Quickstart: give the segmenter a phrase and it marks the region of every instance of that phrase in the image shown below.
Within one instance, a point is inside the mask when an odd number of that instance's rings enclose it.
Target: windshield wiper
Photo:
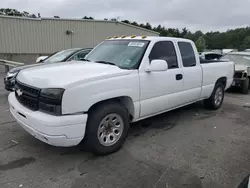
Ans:
[[[94,61],[97,63],[107,64],[117,66],[116,64],[111,62],[105,61]],[[118,67],[119,67],[119,66],[118,65]]]

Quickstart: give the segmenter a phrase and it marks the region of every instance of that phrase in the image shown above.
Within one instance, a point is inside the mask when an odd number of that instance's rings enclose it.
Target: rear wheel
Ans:
[[[205,107],[210,108],[208,109],[216,110],[220,108],[223,102],[224,98],[224,85],[221,83],[217,83],[215,86],[213,91],[210,97],[209,98],[204,100],[204,103]]]
[[[120,149],[124,143],[128,133],[129,127],[129,118],[127,110],[117,102],[106,102],[97,106],[90,111],[86,131],[85,142],[87,146],[94,154],[101,155],[106,155],[114,152]]]
[[[241,92],[244,94],[248,94],[249,92],[249,78],[247,77],[243,82],[241,86]]]

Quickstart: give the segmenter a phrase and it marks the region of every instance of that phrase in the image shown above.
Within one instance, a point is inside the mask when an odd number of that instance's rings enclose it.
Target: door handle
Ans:
[[[176,76],[176,80],[182,80],[183,76],[182,74],[177,74]]]

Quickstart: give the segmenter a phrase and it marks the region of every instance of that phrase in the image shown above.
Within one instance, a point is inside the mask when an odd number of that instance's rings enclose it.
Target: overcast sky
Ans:
[[[231,28],[242,27],[250,25],[250,0],[150,0],[90,0],[1,0],[0,8],[14,8],[20,11],[27,11],[35,14],[40,13],[42,17],[48,17],[59,16],[62,18],[81,18],[84,16],[91,16],[96,19],[111,18],[115,18],[119,17],[119,20],[127,19],[132,21],[143,22],[148,22],[155,26],[159,24],[169,27],[180,28],[186,27],[192,31],[199,30],[205,31],[218,30],[222,31]]]

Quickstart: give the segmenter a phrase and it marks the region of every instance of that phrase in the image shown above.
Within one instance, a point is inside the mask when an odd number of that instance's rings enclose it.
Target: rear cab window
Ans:
[[[149,56],[150,62],[153,60],[160,59],[165,60],[168,65],[168,69],[171,69],[178,68],[178,64],[177,57],[175,49],[173,42],[169,41],[160,41],[155,43],[151,51]]]
[[[187,42],[178,42],[178,46],[181,54],[183,66],[186,67],[191,67],[196,66],[197,62],[196,61],[196,57],[192,46],[191,43]]]

